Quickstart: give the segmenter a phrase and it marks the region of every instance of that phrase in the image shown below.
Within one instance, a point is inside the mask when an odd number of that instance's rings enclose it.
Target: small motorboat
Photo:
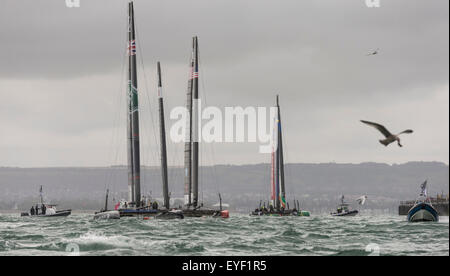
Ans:
[[[410,222],[426,222],[428,221],[435,222],[439,221],[439,216],[437,211],[432,205],[430,200],[427,196],[427,180],[421,186],[421,192],[414,205],[408,212],[407,219]]]
[[[65,217],[70,215],[71,213],[71,209],[61,210],[58,211],[56,208],[57,204],[52,204],[44,203],[43,191],[43,187],[41,185],[40,187],[40,203],[35,205],[36,206],[31,208],[30,212],[23,212],[21,213],[21,217],[35,217],[39,218],[46,217]]]
[[[28,217],[26,216],[33,217],[40,217],[38,218],[47,217],[62,217],[69,216],[71,213],[71,209],[57,211],[56,209],[56,205],[46,205],[45,214],[31,214],[28,212],[23,212],[21,213],[21,217]]]
[[[336,210],[336,211],[331,213],[332,216],[339,216],[337,217],[344,216],[354,216],[358,214],[360,212],[357,210],[351,209],[349,205],[349,204],[344,201],[344,197],[343,194],[341,198],[341,202],[338,206]]]
[[[354,216],[358,214],[359,213],[358,210],[347,210],[344,208],[340,210],[339,211],[339,207],[336,212],[332,212],[331,215],[334,216]]]

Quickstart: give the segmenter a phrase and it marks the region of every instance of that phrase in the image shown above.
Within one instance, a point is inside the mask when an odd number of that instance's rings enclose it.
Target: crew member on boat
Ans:
[[[35,210],[33,205],[30,210],[30,215],[33,216],[35,215]]]

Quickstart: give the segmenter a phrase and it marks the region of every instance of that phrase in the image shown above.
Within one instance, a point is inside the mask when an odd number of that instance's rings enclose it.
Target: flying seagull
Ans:
[[[395,141],[397,141],[399,147],[403,147],[402,146],[400,142],[400,138],[398,136],[404,133],[413,133],[413,129],[412,131],[411,129],[405,130],[395,135],[390,133],[385,127],[379,124],[372,122],[361,120],[361,122],[371,126],[375,128],[381,132],[386,138],[383,140],[379,140],[380,143],[386,146]]]
[[[364,205],[367,199],[367,195],[364,195],[356,199],[357,202],[359,203],[357,204]]]
[[[367,56],[377,55],[379,50],[379,48],[378,48],[372,52],[367,54]]]

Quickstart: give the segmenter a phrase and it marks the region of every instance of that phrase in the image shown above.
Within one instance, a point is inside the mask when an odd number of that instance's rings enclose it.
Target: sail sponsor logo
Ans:
[[[80,6],[80,0],[65,0],[66,7],[71,8],[79,8]]]
[[[135,55],[136,55],[136,44],[135,40],[132,40],[128,42],[128,55],[132,56]]]
[[[170,115],[170,119],[174,121],[170,129],[170,137],[173,143],[187,142],[226,143],[260,143],[259,150],[260,153],[271,153],[277,151],[277,144],[276,137],[273,133],[278,124],[276,107],[243,107],[239,106],[233,107],[225,107],[224,110],[213,106],[202,108],[201,100],[193,100],[192,125],[192,134],[187,130],[190,126],[190,111],[185,107],[176,107],[171,110]]]
[[[129,105],[129,113],[133,113],[138,111],[137,92],[137,88],[132,85],[130,80],[129,83],[128,95]]]

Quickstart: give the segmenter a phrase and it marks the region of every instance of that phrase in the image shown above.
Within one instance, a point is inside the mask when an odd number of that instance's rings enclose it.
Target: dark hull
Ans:
[[[439,216],[437,210],[431,205],[427,203],[422,202],[415,205],[410,209],[408,213],[407,220],[410,222],[428,222],[430,221],[435,222],[439,221]]]
[[[120,209],[119,211],[120,217],[144,217],[142,216],[149,217],[153,217],[163,212],[163,210],[145,209]]]
[[[260,211],[254,211],[249,215],[254,216],[297,216],[310,216],[309,212],[307,211],[299,211],[289,210],[285,210],[283,211],[271,211],[273,212],[266,211],[268,212]]]
[[[351,211],[339,213],[331,213],[332,216],[340,217],[345,216],[354,216],[358,214],[358,211],[357,210],[353,210]]]
[[[183,215],[186,217],[220,217],[220,210],[206,209],[183,209]]]
[[[192,217],[221,217],[221,210],[207,209],[200,208],[198,209],[182,209],[179,213],[175,212],[169,212],[164,209],[160,210],[148,209],[119,209],[120,217],[153,217],[166,218],[164,217],[171,218]]]
[[[156,219],[184,219],[184,215],[183,212],[171,212],[165,211],[167,212],[162,212],[155,216]]]

